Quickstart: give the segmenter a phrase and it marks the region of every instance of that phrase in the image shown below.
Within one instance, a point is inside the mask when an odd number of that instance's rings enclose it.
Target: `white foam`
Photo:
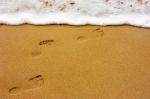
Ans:
[[[0,0],[0,23],[4,24],[17,25],[25,23],[36,24],[36,25],[55,24],[61,24],[80,25],[90,24],[95,25],[114,25],[127,24],[144,27],[150,27],[150,0]]]

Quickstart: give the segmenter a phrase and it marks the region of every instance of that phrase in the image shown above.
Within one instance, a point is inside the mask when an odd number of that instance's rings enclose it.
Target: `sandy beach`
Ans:
[[[36,26],[30,25],[10,26],[4,25],[0,25],[0,99],[150,99],[150,29],[128,26],[78,26],[58,25]]]

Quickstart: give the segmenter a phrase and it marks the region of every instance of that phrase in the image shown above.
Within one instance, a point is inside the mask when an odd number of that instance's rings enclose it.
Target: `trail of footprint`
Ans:
[[[8,92],[11,94],[16,94],[21,93],[25,91],[32,90],[30,89],[35,89],[41,87],[44,83],[44,77],[43,79],[42,75],[39,75],[29,78],[27,82],[25,82],[27,83],[22,86],[15,86],[9,89]]]

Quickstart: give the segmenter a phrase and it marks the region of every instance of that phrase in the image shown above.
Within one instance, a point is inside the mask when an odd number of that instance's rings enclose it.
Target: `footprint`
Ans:
[[[84,36],[79,36],[78,35],[77,40],[85,40],[87,38]]]
[[[92,31],[97,31],[101,30],[101,28],[97,28]]]
[[[101,28],[97,28],[92,31],[95,32],[99,33],[101,37],[103,37],[105,33],[104,32]]]
[[[21,92],[21,88],[17,86],[11,88],[7,91],[12,94],[17,94],[20,90]]]
[[[42,75],[39,75],[29,78],[27,82],[24,82],[26,83],[21,86],[15,86],[9,89],[8,92],[11,94],[16,94],[21,93],[25,91],[28,91],[34,89],[40,88],[44,83],[44,77],[43,79]]]
[[[50,45],[55,41],[53,40],[42,40],[44,41],[40,41],[38,45],[41,45],[39,46],[44,45]]]
[[[42,77],[42,75],[37,75],[37,76],[29,78],[29,81],[36,80],[44,79]]]
[[[100,28],[97,28],[93,30],[92,33],[88,34],[90,35],[84,36],[79,36],[75,39],[78,40],[84,42],[82,41],[87,41],[92,39],[96,39],[104,36],[105,35],[104,31]]]
[[[34,51],[30,54],[33,56],[37,56],[41,55],[42,52],[37,50]]]
[[[84,42],[88,41],[88,38],[84,36],[79,36],[75,39],[80,42]]]
[[[42,75],[39,75],[29,78],[28,82],[29,82],[28,88],[29,87],[31,88],[29,89],[36,88],[37,88],[43,85],[44,83],[44,77],[43,79]]]

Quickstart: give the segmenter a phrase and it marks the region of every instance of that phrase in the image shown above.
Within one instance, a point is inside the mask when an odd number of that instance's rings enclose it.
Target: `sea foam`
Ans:
[[[90,24],[93,25],[116,25],[127,24],[144,27],[150,27],[150,0],[0,0],[0,23],[2,24],[17,25],[25,23],[33,24],[37,25],[54,24],[61,24],[80,25]]]

